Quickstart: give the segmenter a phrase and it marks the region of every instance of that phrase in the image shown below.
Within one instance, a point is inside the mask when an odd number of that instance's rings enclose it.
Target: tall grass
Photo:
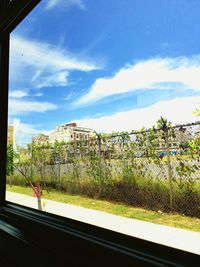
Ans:
[[[41,186],[46,187],[50,190],[53,189],[72,194],[78,194],[97,199],[102,199],[127,204],[136,207],[141,207],[146,209],[169,212],[177,212],[184,215],[200,217],[200,183],[180,183],[178,180],[173,182],[173,207],[170,206],[169,197],[169,185],[167,180],[161,179],[160,180],[152,177],[145,177],[143,173],[138,171],[136,172],[127,171],[127,168],[121,169],[118,173],[115,171],[113,177],[111,171],[112,167],[108,163],[104,166],[105,162],[95,162],[96,166],[90,166],[90,164],[85,165],[85,170],[81,167],[83,163],[79,162],[75,169],[75,173],[72,167],[70,173],[69,167],[67,173],[62,170],[60,179],[57,177],[53,176],[53,173],[47,173],[47,171]],[[15,185],[29,186],[28,183],[20,173],[15,173],[12,177],[12,184]],[[39,176],[35,175],[31,179],[33,183],[36,182],[41,181]],[[100,165],[104,168],[100,173]],[[11,181],[8,178],[8,183]],[[77,171],[78,173],[78,179],[77,176]]]

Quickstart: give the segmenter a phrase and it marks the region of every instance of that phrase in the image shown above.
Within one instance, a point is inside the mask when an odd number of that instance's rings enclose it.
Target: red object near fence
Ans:
[[[35,184],[37,185],[35,187],[34,185],[33,196],[38,198],[41,197],[42,193],[42,192],[41,188],[39,184]]]

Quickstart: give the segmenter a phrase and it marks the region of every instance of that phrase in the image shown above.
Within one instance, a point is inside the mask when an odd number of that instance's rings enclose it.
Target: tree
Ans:
[[[14,153],[13,146],[12,144],[8,144],[7,149],[7,156],[6,171],[6,175],[9,176],[9,181],[11,187],[12,185],[12,179],[11,175],[13,174],[14,170],[13,163]]]
[[[156,127],[157,129],[161,129],[161,130],[165,131],[172,126],[172,123],[170,122],[165,118],[164,118],[161,116],[156,123]]]
[[[51,156],[53,159],[53,163],[58,165],[58,189],[60,192],[61,188],[61,163],[65,163],[67,158],[67,143],[63,141],[60,142],[56,140],[53,146],[52,147]]]
[[[38,208],[40,210],[42,210],[41,197],[41,191],[40,184],[41,183],[37,182],[34,184],[32,180],[32,172],[30,176],[28,173],[28,169],[29,169],[31,165],[32,168],[32,152],[30,153],[31,150],[30,149],[32,145],[33,144],[29,145],[28,144],[28,149],[19,147],[16,149],[18,149],[18,153],[15,153],[15,162],[13,159],[13,168],[17,170],[18,172],[22,174],[22,176],[26,179],[30,186],[33,190],[34,193],[37,198]],[[40,155],[40,160],[43,159],[42,155]]]
[[[170,131],[169,131],[173,124],[166,119],[161,116],[160,119],[158,119],[156,126],[156,128],[162,131],[162,138],[164,139],[166,147],[165,147],[167,151],[167,161],[168,177],[169,183],[170,201],[170,206],[172,210],[173,204],[173,197],[172,180],[172,174],[171,163],[169,147],[169,143]],[[173,136],[173,133],[172,134]]]
[[[200,109],[196,108],[193,112],[193,114],[197,115],[195,116],[200,116]]]
[[[13,160],[14,154],[13,145],[11,144],[10,143],[7,147],[7,161],[6,170],[6,174],[9,176],[13,174],[13,169],[14,171],[13,166]]]

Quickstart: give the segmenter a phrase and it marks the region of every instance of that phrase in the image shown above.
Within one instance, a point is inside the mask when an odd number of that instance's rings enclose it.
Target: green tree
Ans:
[[[16,155],[13,166],[27,181],[33,190],[34,193],[37,198],[38,206],[38,210],[42,210],[41,198],[42,192],[40,185],[41,187],[41,182],[43,182],[43,165],[46,161],[48,157],[47,158],[46,152],[48,155],[47,151],[49,151],[48,147],[43,147],[39,146],[33,142],[33,143],[29,144],[27,148],[22,147],[18,147],[17,150],[18,153]],[[33,179],[32,166],[34,166],[40,174],[40,179],[38,176],[36,181],[34,184]],[[31,174],[29,171],[31,167]]]
[[[196,108],[193,112],[193,114],[197,115],[195,116],[200,116],[200,109]]]
[[[164,140],[165,144],[165,148],[167,152],[167,161],[168,179],[169,182],[170,206],[172,210],[173,204],[173,196],[172,179],[172,173],[171,162],[169,144],[169,140],[170,136],[173,136],[174,138],[174,134],[172,130],[171,132],[172,123],[170,122],[166,119],[161,116],[158,120],[156,126],[157,129],[161,131],[161,138]]]
[[[6,170],[6,174],[9,176],[13,174],[14,169],[13,164],[14,154],[13,145],[11,144],[10,143],[7,147],[7,161]]]
[[[67,143],[63,141],[59,142],[60,141],[55,141],[54,145],[52,147],[51,156],[55,165],[57,164],[58,168],[58,173],[57,177],[58,181],[58,189],[60,192],[61,188],[61,164],[65,162],[67,159]]]

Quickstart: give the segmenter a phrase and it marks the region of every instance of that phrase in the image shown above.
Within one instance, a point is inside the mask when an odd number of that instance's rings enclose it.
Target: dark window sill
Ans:
[[[1,241],[3,253],[8,259],[11,254],[16,256],[16,261],[20,266],[35,266],[35,258],[44,266],[63,266],[61,262],[65,262],[72,266],[132,266],[138,264],[134,266],[198,266],[199,256],[189,253],[132,237],[94,226],[84,223],[54,215],[44,213],[28,208],[23,207],[15,204],[8,203],[0,208],[0,218],[1,222],[0,229],[0,239],[3,235],[4,242]],[[26,256],[22,251],[26,250]],[[14,247],[11,250],[7,248]],[[28,265],[26,260],[30,261]]]

